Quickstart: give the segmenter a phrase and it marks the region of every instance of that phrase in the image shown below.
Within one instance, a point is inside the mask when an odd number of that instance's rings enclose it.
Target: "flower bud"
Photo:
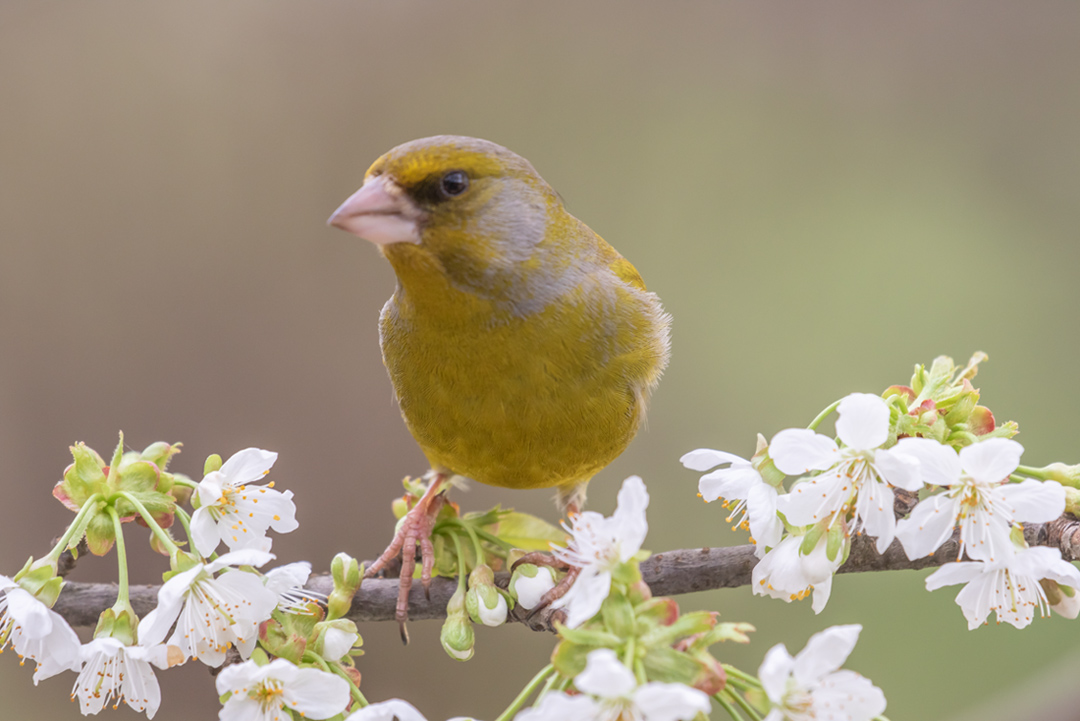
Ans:
[[[1041,579],[1039,582],[1046,594],[1048,604],[1052,610],[1068,619],[1075,619],[1080,613],[1080,595],[1075,588],[1061,585],[1052,579]]]
[[[763,435],[759,433],[757,437],[757,444],[755,454],[750,458],[751,465],[760,475],[763,481],[768,484],[779,488],[786,476],[775,465],[768,453],[768,444]]]
[[[447,607],[447,618],[443,625],[440,636],[441,644],[450,657],[456,660],[464,661],[470,659],[474,652],[474,632],[465,607],[465,596],[464,589],[459,587],[450,600]]]
[[[1080,464],[1076,465],[1067,465],[1059,462],[1050,464],[1040,469],[1038,469],[1041,473],[1040,477],[1044,480],[1053,480],[1058,482],[1067,487],[1076,488],[1080,488]]]
[[[331,564],[331,573],[333,581],[333,591],[329,594],[327,602],[327,619],[332,620],[345,616],[351,608],[352,600],[360,586],[362,581],[362,577],[357,560],[342,552],[336,555]]]
[[[494,585],[494,575],[492,569],[486,565],[480,565],[471,572],[469,578],[469,589],[466,595],[465,604],[469,615],[474,622],[494,627],[505,623],[508,611],[508,606],[505,598]]]
[[[315,627],[316,636],[314,651],[328,661],[337,661],[348,654],[354,647],[362,643],[355,623],[350,620],[340,619],[318,623]]]
[[[206,459],[204,463],[204,476],[208,475],[219,470],[223,464],[221,456],[218,454],[211,454]]]
[[[515,570],[511,578],[508,589],[511,595],[520,607],[526,610],[531,610],[539,603],[544,594],[555,587],[556,583],[553,570],[547,567],[539,567],[533,564],[521,564]]]
[[[651,599],[637,606],[635,610],[638,620],[654,623],[658,625],[667,626],[675,622],[679,617],[679,607],[675,599],[667,597],[660,597]]]
[[[277,620],[273,618],[261,624],[259,631],[259,643],[266,652],[274,656],[284,658],[296,664],[300,664],[307,649],[308,641],[306,636],[287,627]]]

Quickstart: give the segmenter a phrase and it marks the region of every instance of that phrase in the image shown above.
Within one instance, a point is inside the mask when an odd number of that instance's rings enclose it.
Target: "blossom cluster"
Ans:
[[[990,410],[978,404],[979,392],[969,383],[984,356],[980,354],[959,371],[948,358],[938,358],[929,372],[918,366],[911,386],[892,386],[882,396],[855,392],[838,401],[806,428],[784,429],[767,442],[759,436],[757,452],[748,460],[720,450],[698,449],[680,459],[688,469],[709,472],[699,480],[699,493],[707,502],[723,498],[725,507],[735,504],[729,520],[750,530],[760,561],[753,570],[753,593],[791,601],[812,594],[815,613],[823,609],[831,593],[832,577],[848,556],[854,536],[864,534],[873,539],[878,553],[884,553],[896,538],[910,561],[935,554],[955,537],[955,558],[925,580],[928,590],[960,583],[966,584],[956,599],[972,629],[984,624],[991,611],[1002,621],[1023,629],[1039,610],[1044,616],[1051,608],[1073,619],[1080,610],[1080,572],[1054,548],[1029,547],[1024,538],[1022,523],[1045,523],[1060,517],[1066,508],[1066,490],[1047,470],[1020,467],[1023,446],[1011,438],[1017,432],[1015,423],[997,425]],[[816,432],[817,425],[834,408],[836,439]],[[897,521],[897,494],[916,504],[907,516]],[[783,482],[789,475],[796,478],[786,490]]]
[[[209,457],[201,483],[166,470],[180,444],[155,444],[140,453],[123,453],[123,437],[109,465],[83,443],[72,447],[74,459],[53,494],[77,515],[50,555],[28,563],[15,577],[0,576],[0,650],[10,644],[21,658],[35,660],[34,683],[68,670],[78,674],[71,693],[83,714],[98,714],[107,703],[124,704],[152,719],[162,703],[156,671],[196,660],[213,667],[221,666],[232,648],[244,662],[227,667],[218,676],[219,691],[227,697],[221,719],[280,718],[287,708],[313,719],[327,719],[345,712],[357,692],[351,658],[360,639],[354,624],[340,617],[348,608],[304,589],[312,566],[304,561],[263,572],[256,571],[272,560],[270,531],[288,532],[297,528],[292,494],[262,484],[278,454],[255,448],[242,450],[223,463],[217,455]],[[57,563],[62,552],[83,543],[98,556],[116,548],[119,566],[118,601],[101,615],[92,639],[83,644],[68,623],[51,608],[63,590]],[[151,530],[153,547],[169,557],[170,568],[158,593],[158,605],[140,620],[130,604],[124,524],[135,519]],[[339,558],[335,560],[335,588],[350,597],[360,583],[355,560]],[[178,518],[195,553],[184,551],[169,530]],[[179,502],[193,500],[194,512],[190,517]],[[222,542],[229,552],[216,554]]]

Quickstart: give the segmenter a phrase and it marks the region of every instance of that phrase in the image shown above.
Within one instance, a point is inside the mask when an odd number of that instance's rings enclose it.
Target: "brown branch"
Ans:
[[[722,588],[734,588],[750,584],[752,570],[757,562],[752,545],[743,546],[676,550],[658,553],[640,564],[643,577],[655,596],[668,596]],[[956,534],[931,556],[910,561],[897,540],[882,554],[877,554],[873,539],[862,535],[854,538],[848,561],[839,569],[840,573],[876,571],[911,570],[942,565],[957,558],[959,545]],[[114,603],[116,584],[89,584],[68,582],[53,609],[75,626],[93,626],[101,612]],[[348,617],[357,622],[393,620],[398,584],[394,577],[365,580]],[[1080,521],[1067,515],[1046,524],[1029,524],[1024,528],[1028,544],[1057,547],[1067,561],[1080,560]],[[409,600],[409,617],[415,620],[443,618],[448,600],[456,588],[456,582],[448,578],[435,578],[431,585],[430,598],[426,598],[423,590],[414,585]],[[141,617],[156,605],[157,586],[132,586],[130,596],[133,607]],[[523,622],[535,630],[551,630],[551,612],[541,613],[526,622],[526,613],[515,609],[511,620]],[[333,589],[329,575],[314,575],[307,587],[326,595]],[[507,573],[497,574],[497,582],[504,586],[509,580]]]

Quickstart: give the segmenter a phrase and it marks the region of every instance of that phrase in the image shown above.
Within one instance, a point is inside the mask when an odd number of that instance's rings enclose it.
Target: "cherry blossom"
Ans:
[[[859,625],[834,626],[812,636],[804,649],[793,658],[782,643],[767,652],[758,674],[772,707],[764,721],[809,721],[813,719],[831,719],[835,721],[868,721],[884,712],[886,705],[884,694],[867,679],[854,672],[840,669],[855,646],[861,629]]]
[[[216,687],[219,694],[231,694],[219,713],[219,721],[289,721],[294,717],[288,712],[295,711],[300,717],[319,720],[328,718],[344,712],[350,700],[349,684],[342,677],[314,668],[301,668],[284,659],[278,658],[261,667],[252,661],[226,666],[217,677]]]
[[[778,489],[764,481],[759,473],[748,460],[727,452],[709,449],[697,449],[682,456],[680,460],[685,467],[697,471],[705,471],[724,464],[729,467],[714,470],[699,479],[699,492],[706,503],[724,498],[726,508],[731,500],[736,502],[727,520],[734,523],[736,527],[744,526],[750,531],[752,540],[756,543],[756,553],[760,559],[768,549],[779,543],[783,533],[783,525],[777,514]]]
[[[613,515],[607,519],[598,513],[587,511],[578,514],[567,528],[570,538],[566,547],[552,547],[553,554],[565,562],[582,570],[568,592],[553,604],[552,608],[567,608],[567,627],[575,628],[596,615],[610,592],[612,571],[618,564],[627,562],[638,553],[647,533],[646,509],[650,500],[645,485],[639,476],[631,476],[625,480],[618,495],[617,508]]]
[[[896,524],[893,508],[894,495],[890,485],[916,492],[922,485],[918,460],[896,449],[881,449],[890,435],[890,409],[879,396],[856,393],[847,396],[839,404],[836,431],[843,448],[830,438],[807,429],[786,429],[775,435],[769,448],[770,455],[779,470],[789,475],[805,474],[814,471],[823,471],[818,475],[808,477],[794,486],[791,492],[778,498],[778,509],[792,526],[808,526],[832,517],[831,523],[850,512],[854,512],[848,531],[852,533],[864,530],[877,539],[877,550],[882,553],[894,539]]]
[[[981,561],[948,563],[926,578],[926,588],[931,591],[950,585],[965,584],[957,596],[956,601],[968,622],[969,630],[973,630],[986,622],[991,611],[995,612],[998,623],[1006,622],[1021,630],[1032,622],[1036,609],[1044,617],[1049,614],[1050,603],[1039,580],[1048,579],[1075,589],[1080,588],[1080,571],[1073,565],[1063,560],[1058,548],[1033,547],[1002,555],[993,563]]]
[[[835,558],[830,560],[827,553],[827,537],[823,535],[809,555],[803,555],[800,550],[805,537],[794,535],[786,538],[768,552],[752,571],[751,591],[756,595],[764,595],[790,602],[802,599],[812,591],[812,607],[815,613],[820,613],[827,603],[831,593],[832,577],[842,560],[842,553],[838,551]]]
[[[616,721],[620,719],[633,719],[637,721],[686,721],[710,710],[709,697],[701,691],[682,684],[653,682],[639,685],[632,671],[621,663],[612,649],[598,649],[588,653],[585,669],[574,678],[574,685],[581,695],[570,696],[562,692],[549,693],[543,697],[538,705],[518,713],[514,721]]]
[[[1065,490],[1058,482],[1029,480],[1016,484],[1008,483],[1009,477],[1017,468],[1023,448],[1017,441],[1001,438],[993,438],[962,448],[958,453],[952,448],[927,438],[906,438],[898,442],[897,449],[918,458],[926,484],[947,488],[945,492],[928,497],[917,505],[908,519],[898,522],[897,535],[910,559],[914,560],[933,553],[950,537],[956,525],[960,526],[960,546],[958,558],[966,552],[969,558],[993,562],[1015,551],[1009,536],[1014,522],[1044,523],[1059,517],[1065,509]]]
[[[158,593],[158,606],[143,618],[139,626],[139,637],[142,643],[149,646],[161,643],[175,621],[177,626],[167,644],[179,647],[186,657],[195,658],[212,667],[221,665],[230,646],[235,645],[243,657],[249,656],[256,642],[258,625],[269,618],[278,601],[277,596],[267,588],[256,574],[231,569],[242,565],[261,566],[273,558],[272,554],[254,550],[242,550],[225,554],[210,564],[200,564],[175,575],[163,584]],[[223,570],[227,571],[218,576],[213,575]]]
[[[36,666],[33,678],[35,685],[40,681],[66,670],[78,670],[80,666],[80,642],[75,632],[62,617],[9,577],[0,575],[0,652],[10,643],[18,655],[35,661]]]
[[[219,470],[207,474],[199,484],[197,492],[200,505],[191,518],[192,542],[201,555],[210,556],[222,541],[232,550],[244,548],[259,548],[269,550],[266,535],[269,528],[283,534],[296,529],[295,508],[291,491],[280,492],[272,488],[273,484],[258,487],[252,484],[263,479],[277,459],[277,453],[250,447],[238,452],[228,459]]]
[[[150,647],[138,645],[129,647],[113,637],[101,637],[93,640],[83,646],[80,655],[83,665],[72,691],[72,698],[79,698],[82,715],[91,715],[99,713],[107,703],[115,700],[115,705],[123,702],[137,712],[145,712],[148,718],[152,719],[160,706],[161,696],[159,684],[150,664],[162,669],[169,668],[168,651],[167,646],[160,644]]]

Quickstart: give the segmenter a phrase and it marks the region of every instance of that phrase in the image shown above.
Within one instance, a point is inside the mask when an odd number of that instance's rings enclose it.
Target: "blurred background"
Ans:
[[[13,575],[29,555],[42,556],[72,515],[49,495],[79,439],[108,454],[120,429],[135,450],[158,440],[185,443],[172,468],[199,479],[205,456],[255,445],[281,453],[272,477],[296,494],[300,529],[274,543],[281,563],[308,558],[322,571],[339,549],[367,559],[386,546],[401,478],[426,468],[396,409],[378,349],[377,316],[395,281],[374,247],[323,224],[377,156],[403,141],[443,132],[488,137],[529,158],[578,215],[632,261],[674,317],[673,358],[639,439],[590,488],[590,508],[610,514],[621,479],[640,473],[651,489],[649,548],[656,550],[747,542],[695,496],[697,476],[678,465],[679,455],[702,445],[750,455],[756,434],[802,425],[843,394],[908,382],[913,364],[985,350],[991,357],[976,381],[998,419],[1019,421],[1028,464],[1080,461],[1079,285],[1080,242],[1080,8],[1072,2],[756,3],[544,2],[138,2],[52,3],[4,0],[0,16],[0,572]],[[969,633],[951,588],[927,594],[923,571],[839,576],[826,611],[751,596],[749,587],[680,597],[684,609],[712,609],[760,628],[748,647],[718,649],[723,658],[754,672],[768,647],[783,640],[793,652],[826,625],[858,622],[865,630],[849,664],[885,690],[892,718],[1075,718],[1080,627],[1060,618],[1038,619],[1025,631],[991,625]],[[554,639],[518,628],[479,629],[475,659],[453,663],[438,646],[439,622],[412,623],[413,644],[403,649],[392,622],[361,627],[368,653],[359,663],[370,700],[406,696],[434,721],[459,714],[493,718],[550,655]],[[30,670],[7,653],[0,661],[5,718],[75,719],[68,674],[32,687]],[[162,721],[215,717],[219,704],[205,667],[194,663],[163,674]],[[548,492],[507,492],[476,485],[454,498],[470,510],[501,503],[557,520]],[[157,582],[165,561],[140,547],[132,572],[134,582]],[[115,556],[82,560],[74,579],[115,579]]]

